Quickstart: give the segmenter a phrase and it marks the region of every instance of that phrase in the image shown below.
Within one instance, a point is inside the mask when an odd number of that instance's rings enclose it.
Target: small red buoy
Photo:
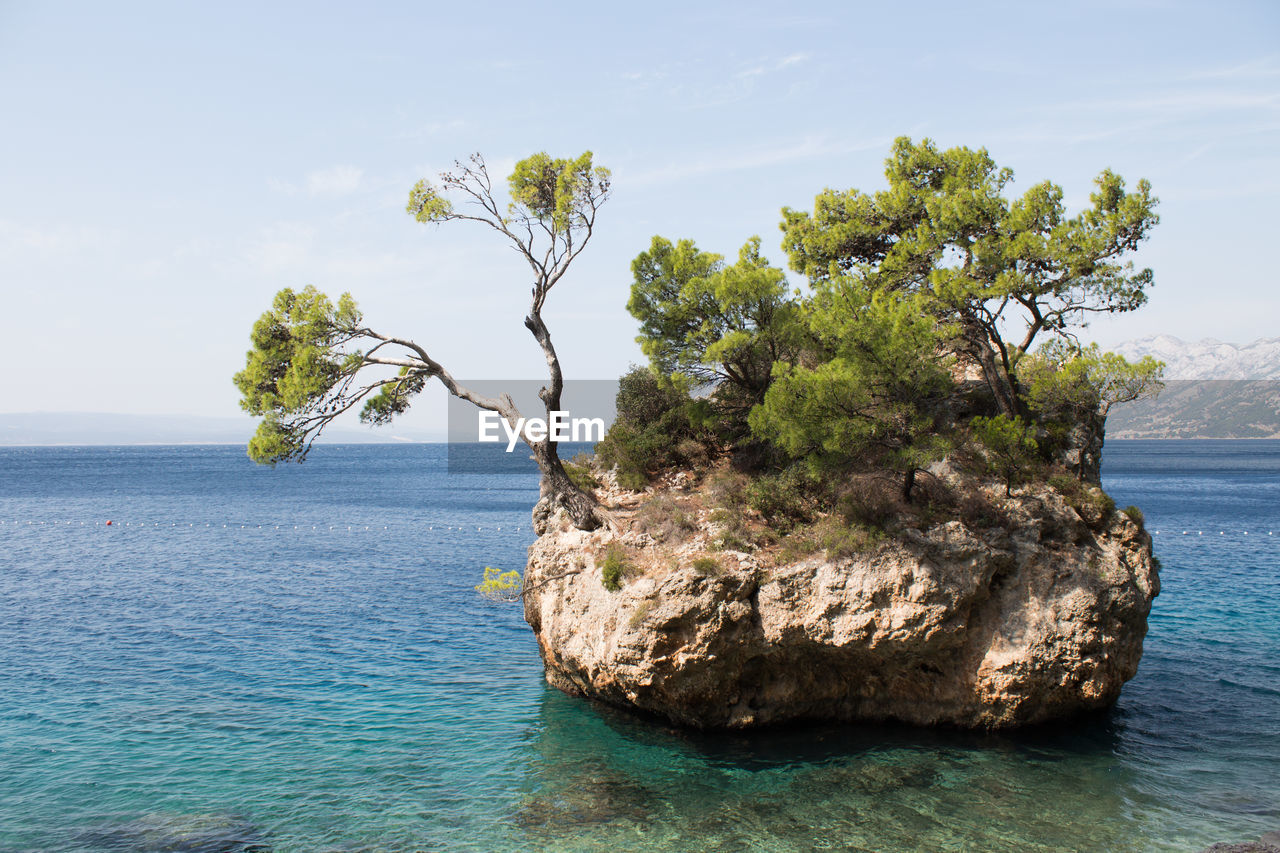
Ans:
[[[106,526],[110,526],[114,523],[110,520],[106,521]]]

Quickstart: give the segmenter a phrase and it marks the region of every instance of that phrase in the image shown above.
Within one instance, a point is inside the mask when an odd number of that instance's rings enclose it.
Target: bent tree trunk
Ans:
[[[592,238],[598,209],[609,196],[611,182],[608,170],[592,166],[590,151],[575,160],[551,159],[544,152],[519,162],[508,180],[512,200],[504,212],[493,194],[493,185],[482,157],[473,154],[469,164],[457,163],[457,170],[440,176],[445,187],[459,192],[468,200],[469,210],[456,209],[427,182],[419,182],[410,196],[410,211],[422,222],[440,222],[457,219],[480,222],[506,237],[526,261],[532,273],[531,304],[524,323],[541,348],[547,364],[549,382],[539,393],[550,423],[552,413],[560,410],[563,381],[562,368],[541,313],[547,296]],[[595,499],[574,485],[559,459],[555,442],[549,437],[532,441],[526,433],[525,439],[541,471],[540,498],[533,511],[534,530],[541,536],[555,510],[563,509],[577,528],[590,530],[601,526]],[[472,398],[478,405],[500,412],[513,427],[518,413],[508,397],[497,406]]]
[[[576,486],[569,477],[559,457],[557,444],[548,437],[540,441],[529,443],[541,473],[540,498],[533,511],[533,523],[535,532],[541,535],[546,531],[548,519],[556,509],[563,509],[577,529],[594,530],[601,525],[595,498]],[[549,384],[541,389],[539,396],[543,401],[548,423],[552,420],[553,414],[561,409],[564,380],[558,357],[549,332],[541,316],[542,297],[550,285],[535,285],[533,306],[524,323],[538,343],[544,354],[548,368]]]
[[[532,444],[533,456],[541,472],[540,497],[533,510],[533,523],[535,532],[540,535],[546,532],[549,520],[557,509],[564,511],[576,528],[584,530],[593,530],[601,526],[601,521],[597,511],[598,504],[594,496],[577,487],[569,477],[558,455],[557,445],[549,439]]]
[[[992,393],[1000,413],[1010,417],[1016,417],[1020,414],[1016,395],[1013,389],[1011,378],[998,361],[990,348],[980,344],[972,348],[981,368],[985,381]]]
[[[961,344],[957,353],[970,359],[979,366],[985,383],[991,392],[999,412],[1011,418],[1021,414],[1013,379],[1007,367],[1007,360],[997,349],[997,337],[994,341],[988,327],[971,314],[962,314],[959,321],[962,329]]]

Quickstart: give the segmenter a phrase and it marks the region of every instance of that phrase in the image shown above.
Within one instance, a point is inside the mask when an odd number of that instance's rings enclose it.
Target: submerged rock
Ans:
[[[270,853],[271,846],[263,830],[239,815],[223,813],[203,813],[199,814],[152,814],[127,822],[103,825],[82,833],[76,840],[81,844],[97,850],[125,853]]]
[[[900,721],[915,724],[994,728],[1040,723],[1107,707],[1137,670],[1152,599],[1160,590],[1148,533],[1124,513],[1110,511],[1089,523],[1052,488],[1026,489],[1005,504],[1009,525],[973,531],[958,519],[923,529],[899,529],[892,540],[853,556],[832,559],[823,554],[773,566],[753,553],[715,552],[718,571],[708,572],[697,535],[683,548],[664,547],[642,532],[607,527],[587,533],[554,516],[529,551],[524,600],[525,615],[538,640],[548,682],[563,690],[700,728],[740,728],[797,721]],[[601,581],[605,551],[614,541],[626,546],[644,570],[611,593]]]
[[[655,804],[659,799],[655,792],[625,776],[610,772],[602,765],[593,772],[584,773],[554,791],[529,798],[522,805],[514,817],[515,824],[528,828],[547,828],[559,831],[579,829],[583,827],[623,820],[642,823],[651,819]]]

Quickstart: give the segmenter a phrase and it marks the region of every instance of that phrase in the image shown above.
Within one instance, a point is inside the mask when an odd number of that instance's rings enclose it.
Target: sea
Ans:
[[[533,637],[518,605],[489,602],[474,591],[486,567],[523,568],[538,480],[530,469],[488,474],[450,473],[444,445],[318,445],[305,464],[258,467],[232,446],[0,448],[0,851],[743,851],[1198,851],[1215,842],[1253,840],[1280,827],[1280,441],[1109,441],[1102,476],[1118,505],[1142,508],[1163,568],[1140,669],[1111,711],[1068,723],[997,733],[862,724],[699,735],[568,696],[546,686]]]

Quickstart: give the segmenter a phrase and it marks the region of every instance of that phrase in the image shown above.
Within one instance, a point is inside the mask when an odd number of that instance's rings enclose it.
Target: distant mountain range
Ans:
[[[1280,338],[1261,339],[1242,346],[1206,338],[1194,344],[1169,335],[1160,335],[1123,343],[1111,349],[1132,361],[1150,355],[1166,363],[1166,386],[1158,398],[1117,406],[1108,417],[1107,436],[1113,438],[1280,438]]]
[[[1150,355],[1166,363],[1165,378],[1177,380],[1256,380],[1265,379],[1280,380],[1280,338],[1261,339],[1245,345],[1226,343],[1209,338],[1193,343],[1168,335],[1158,335],[1123,343],[1111,349],[1132,361]]]

